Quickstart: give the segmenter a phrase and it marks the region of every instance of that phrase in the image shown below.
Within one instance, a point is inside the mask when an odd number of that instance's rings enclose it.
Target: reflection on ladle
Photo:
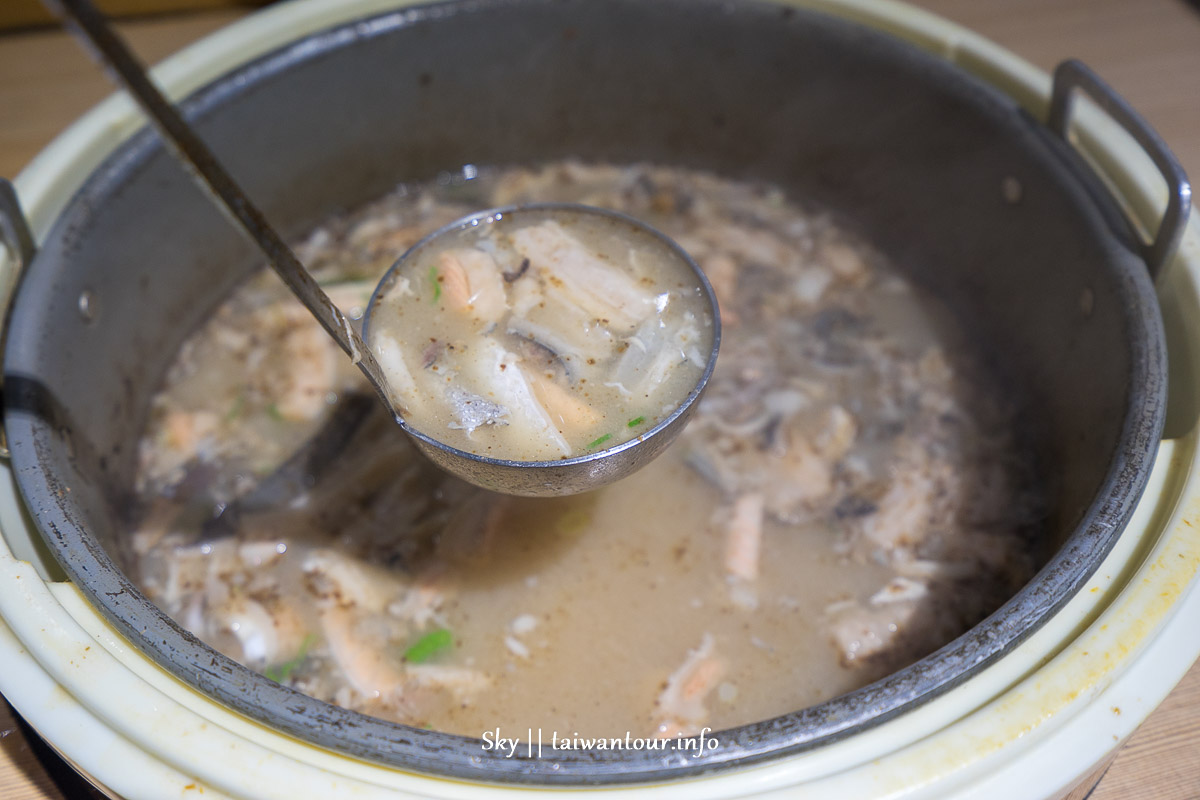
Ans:
[[[714,294],[699,268],[669,239],[628,217],[579,206],[541,206],[483,212],[439,231],[403,256],[377,289],[371,304],[397,312],[392,324],[379,324],[369,347],[193,130],[151,82],[146,71],[88,0],[46,0],[48,6],[90,45],[142,107],[172,150],[212,199],[261,250],[277,274],[361,370],[400,425],[435,463],[461,478],[497,492],[533,496],[566,495],[592,489],[631,474],[659,454],[682,429],[714,368],[721,333]],[[448,381],[434,392],[418,386],[403,354],[405,340],[424,342],[436,321],[418,313],[424,304],[451,311],[440,318],[459,318],[459,356],[453,368],[465,379]],[[501,336],[514,336],[550,350],[560,362],[576,367],[565,382],[532,366],[507,367],[520,358]],[[690,370],[668,369],[686,378],[670,397],[612,377],[622,371],[641,379],[664,364],[661,356],[692,362]],[[604,382],[649,404],[646,414],[611,402],[618,419],[586,403],[591,391],[602,392]],[[668,327],[665,308],[685,298],[694,305],[691,328]],[[409,411],[423,420],[424,407],[444,401],[450,411],[430,425],[410,426]],[[555,347],[555,342],[578,337],[582,327],[604,352],[602,359],[577,343]],[[488,281],[502,290],[482,318],[479,293]],[[510,426],[509,436],[487,437],[480,447],[472,447],[475,429],[490,433]],[[556,321],[534,319],[533,309],[556,306]],[[539,436],[558,448],[518,447]],[[430,277],[424,294],[411,288],[421,274]],[[504,283],[515,283],[528,271],[533,273],[511,292],[503,292]],[[478,234],[504,225],[505,234],[489,239]],[[625,350],[642,350],[646,358],[620,357]],[[419,302],[404,312],[405,290]],[[585,370],[606,359],[609,372]],[[518,259],[511,269],[499,269],[504,257]],[[670,274],[670,286],[656,282],[658,274]],[[420,273],[409,277],[410,259]]]

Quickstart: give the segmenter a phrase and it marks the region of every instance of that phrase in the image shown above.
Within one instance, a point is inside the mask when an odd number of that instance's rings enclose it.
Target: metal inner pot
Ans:
[[[1145,265],[1106,194],[1069,147],[1006,98],[951,66],[889,37],[833,18],[768,2],[528,0],[467,0],[401,11],[319,33],[236,71],[193,95],[184,105],[187,116],[274,222],[291,233],[389,190],[398,180],[424,180],[467,163],[501,165],[575,157],[621,163],[647,161],[708,169],[730,177],[766,180],[850,220],[920,285],[934,290],[975,338],[1023,413],[1021,423],[1045,475],[1056,475],[1042,572],[1003,608],[946,647],[881,681],[823,704],[720,733],[721,746],[696,759],[684,751],[558,751],[552,759],[505,758],[474,740],[384,722],[305,697],[229,660],[183,631],[146,600],[121,570],[130,561],[122,520],[150,398],[181,342],[260,261],[146,130],[121,146],[98,168],[59,217],[22,282],[10,322],[5,374],[5,421],[16,473],[31,514],[66,572],[129,640],[176,676],[248,716],[319,745],[400,767],[472,779],[533,783],[597,783],[657,781],[796,753],[876,725],[960,683],[1013,648],[1065,603],[1094,571],[1127,522],[1147,478],[1164,419],[1165,355],[1161,320]],[[1021,189],[1017,203],[1001,189],[1015,180]]]

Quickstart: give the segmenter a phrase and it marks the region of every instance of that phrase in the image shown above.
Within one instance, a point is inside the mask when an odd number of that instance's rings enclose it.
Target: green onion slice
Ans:
[[[404,660],[410,663],[419,664],[427,661],[450,649],[453,645],[453,634],[447,629],[442,628],[431,631],[423,635],[404,652]]]

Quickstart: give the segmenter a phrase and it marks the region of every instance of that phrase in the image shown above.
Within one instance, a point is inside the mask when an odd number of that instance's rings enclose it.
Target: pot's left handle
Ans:
[[[0,330],[0,366],[3,361],[3,350],[7,335],[10,308],[13,294],[23,271],[32,261],[36,252],[36,244],[14,188],[8,180],[0,178],[0,244],[7,250],[8,262],[4,271],[0,275],[0,317],[3,321],[3,326]],[[9,455],[6,432],[0,424],[0,458],[8,459]],[[2,393],[2,372],[0,372],[0,393]]]
[[[1166,180],[1168,192],[1168,202],[1157,232],[1151,242],[1142,244],[1141,249],[1152,278],[1157,278],[1160,271],[1174,255],[1184,235],[1191,202],[1191,187],[1183,168],[1161,137],[1118,93],[1082,62],[1072,59],[1060,63],[1054,72],[1048,127],[1067,142],[1075,90],[1084,91],[1143,148]]]

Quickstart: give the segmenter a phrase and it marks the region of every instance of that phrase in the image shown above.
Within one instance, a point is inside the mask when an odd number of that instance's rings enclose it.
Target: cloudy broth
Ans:
[[[933,301],[914,290],[881,254],[827,215],[802,208],[773,187],[664,167],[562,164],[490,171],[473,181],[404,188],[317,228],[297,246],[300,256],[350,318],[361,319],[374,286],[398,256],[431,231],[476,210],[520,202],[584,202],[641,217],[677,241],[705,271],[721,304],[722,355],[692,423],[659,460],[630,478],[589,494],[555,499],[505,498],[468,485],[429,466],[383,413],[354,427],[353,452],[321,474],[281,483],[281,466],[299,444],[351,411],[369,391],[348,361],[269,271],[249,280],[187,341],[156,399],[141,447],[134,543],[141,586],[166,612],[211,645],[271,678],[315,697],[402,723],[476,736],[499,727],[509,736],[536,727],[562,735],[665,736],[742,724],[786,713],[861,686],[936,649],[996,609],[1034,573],[1028,543],[1043,516],[1037,476],[1013,433],[1012,414]],[[647,411],[631,407],[614,412],[614,423]]]

